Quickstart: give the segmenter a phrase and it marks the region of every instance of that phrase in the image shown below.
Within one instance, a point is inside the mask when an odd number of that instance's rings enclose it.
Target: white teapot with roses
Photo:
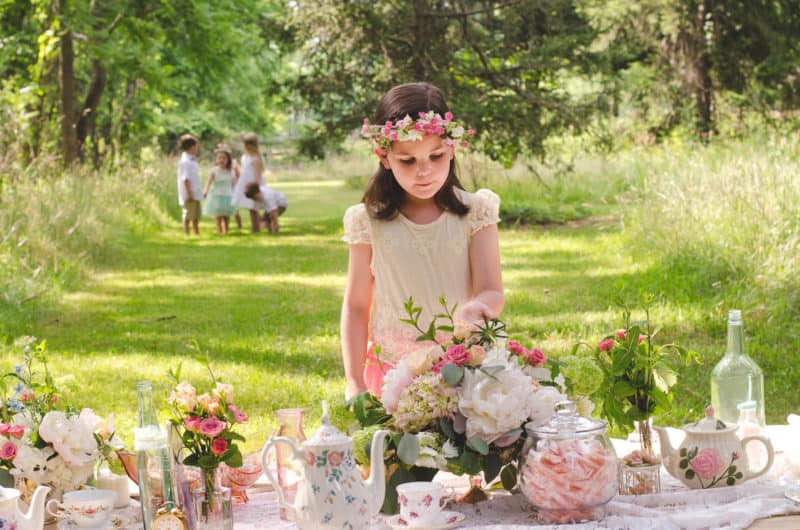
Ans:
[[[686,435],[678,449],[672,448],[667,430],[662,427],[652,426],[659,436],[661,456],[664,466],[670,474],[692,489],[703,489],[725,486],[732,486],[762,475],[771,467],[774,457],[773,448],[769,439],[762,436],[746,436],[740,440],[736,433],[738,428],[736,424],[727,424],[714,417],[713,407],[708,407],[704,418],[696,422],[685,425],[682,429]],[[751,470],[746,445],[757,442],[766,446],[767,462],[761,469]]]
[[[18,489],[0,487],[0,528],[5,528],[21,530],[43,530],[44,518],[45,500],[51,488],[44,486],[38,486],[35,491],[32,498],[27,512],[21,512],[19,505],[21,493]]]

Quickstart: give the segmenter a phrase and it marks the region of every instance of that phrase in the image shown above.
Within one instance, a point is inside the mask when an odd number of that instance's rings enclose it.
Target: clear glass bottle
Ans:
[[[157,511],[163,502],[164,482],[164,463],[169,461],[166,432],[159,423],[152,398],[152,385],[150,381],[137,382],[137,394],[139,406],[138,427],[134,428],[134,443],[137,460],[137,473],[144,530],[151,530],[152,522]]]
[[[716,417],[726,423],[738,423],[744,410],[747,415],[747,420],[763,428],[765,424],[764,393],[763,386],[763,372],[753,359],[745,353],[742,317],[740,310],[730,310],[728,318],[727,345],[726,353],[713,369],[711,376],[711,401]]]
[[[273,449],[274,454],[268,455],[268,466],[274,469],[285,500],[289,504],[293,504],[299,481],[302,475],[302,465],[293,458],[290,448],[284,444],[276,444]],[[278,428],[274,437],[284,437],[292,439],[298,447],[307,439],[303,429],[303,423],[305,408],[289,408],[274,411],[278,421]],[[291,511],[281,507],[279,516],[284,520],[291,520]]]

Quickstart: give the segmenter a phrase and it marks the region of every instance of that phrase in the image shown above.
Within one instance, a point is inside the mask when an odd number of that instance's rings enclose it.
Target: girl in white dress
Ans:
[[[374,127],[366,120],[361,134],[371,140],[380,165],[369,183],[362,203],[348,208],[344,217],[345,239],[349,244],[348,276],[341,317],[341,337],[348,398],[367,390],[380,396],[383,374],[403,357],[425,345],[414,342],[419,332],[399,320],[406,317],[404,302],[411,296],[423,310],[419,321],[425,323],[442,310],[438,298],[443,295],[450,305],[457,303],[456,319],[474,323],[498,316],[504,304],[498,241],[499,197],[488,189],[470,193],[463,190],[455,174],[454,150],[457,144],[468,145],[465,138],[474,134],[454,121],[439,89],[427,83],[410,83],[391,88],[380,101]],[[381,345],[380,361],[375,356],[375,345]]]
[[[251,132],[242,135],[244,147],[244,152],[241,158],[241,164],[240,175],[233,192],[232,205],[237,208],[244,208],[249,210],[251,222],[252,232],[260,232],[260,223],[259,214],[253,201],[245,196],[245,191],[249,183],[255,182],[260,186],[264,184],[263,176],[264,166],[259,150],[257,134]]]
[[[226,146],[218,146],[215,152],[215,161],[216,165],[212,170],[205,187],[203,195],[206,200],[203,209],[203,214],[215,217],[217,234],[228,234],[230,216],[234,215],[236,211],[231,202],[232,198],[234,175],[232,156]]]

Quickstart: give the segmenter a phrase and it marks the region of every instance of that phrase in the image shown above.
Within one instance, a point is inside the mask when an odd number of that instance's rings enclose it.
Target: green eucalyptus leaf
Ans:
[[[466,446],[484,456],[489,453],[489,444],[480,437],[474,437],[467,440]]]
[[[420,444],[417,435],[410,433],[404,433],[397,447],[397,452],[398,456],[403,463],[410,465],[414,465],[419,455],[420,449]]]
[[[452,363],[447,363],[442,367],[440,372],[446,383],[452,386],[459,384],[462,380],[464,376],[464,368],[456,365]]]

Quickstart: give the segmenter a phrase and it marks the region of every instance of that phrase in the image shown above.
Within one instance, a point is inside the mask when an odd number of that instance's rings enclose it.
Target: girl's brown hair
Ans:
[[[242,134],[241,138],[246,149],[247,148],[252,149],[257,151],[259,146],[258,143],[258,138],[257,133],[250,132]]]
[[[220,153],[225,154],[227,158],[227,162],[225,168],[229,170],[232,168],[232,155],[228,146],[222,143],[218,143],[216,147],[215,152],[215,156]]]
[[[408,115],[415,117],[421,112],[433,111],[442,115],[449,111],[441,90],[429,83],[408,83],[393,87],[380,99],[374,122],[379,124],[399,120]],[[378,219],[391,219],[396,216],[405,196],[405,192],[396,180],[392,172],[379,163],[378,169],[369,181],[362,200],[371,216]],[[445,183],[435,195],[434,200],[437,206],[460,216],[467,214],[470,208],[461,201],[456,193],[455,188],[464,189],[455,173],[455,156],[450,162],[449,172]]]

